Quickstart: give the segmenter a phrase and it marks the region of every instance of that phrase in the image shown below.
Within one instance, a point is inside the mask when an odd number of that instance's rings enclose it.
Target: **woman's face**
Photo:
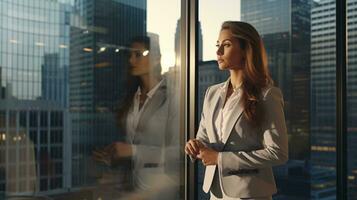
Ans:
[[[233,37],[232,31],[228,29],[224,29],[220,31],[219,37],[217,43],[217,50],[216,52],[217,56],[217,60],[219,67],[221,70],[228,69],[233,70],[242,69],[244,66],[244,51],[241,49],[240,44],[238,39]]]
[[[130,51],[129,58],[130,67],[131,71],[130,71],[133,76],[139,76],[151,73],[152,71],[150,55],[149,57],[150,53],[148,53],[147,49],[146,49],[144,44],[138,42],[134,42],[131,46],[132,50]]]

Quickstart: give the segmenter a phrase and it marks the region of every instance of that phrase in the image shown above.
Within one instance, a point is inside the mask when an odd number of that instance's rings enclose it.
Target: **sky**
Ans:
[[[175,62],[174,44],[177,21],[180,17],[181,10],[180,9],[181,0],[147,0],[147,31],[159,34],[159,39],[161,50],[163,72],[167,71],[169,67],[174,66]],[[203,43],[203,60],[211,60],[216,58],[215,53],[216,48],[215,45],[217,40],[220,27],[223,21],[230,20],[240,20],[240,0],[199,0],[199,18],[202,27]]]
[[[159,39],[162,57],[161,59],[163,73],[167,71],[169,67],[174,66],[175,64],[175,52],[174,48],[176,27],[177,25],[177,21],[180,17],[181,10],[180,9],[181,5],[181,0],[147,0],[147,31],[154,33],[159,34]]]

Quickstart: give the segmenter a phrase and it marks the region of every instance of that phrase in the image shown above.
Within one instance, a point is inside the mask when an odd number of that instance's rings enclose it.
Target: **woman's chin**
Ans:
[[[228,67],[222,64],[219,64],[218,66],[220,70],[224,70],[228,69]]]
[[[140,76],[142,74],[139,72],[132,71],[131,74],[133,76]]]
[[[132,70],[131,73],[132,76],[142,76],[150,73],[151,72],[140,70]]]

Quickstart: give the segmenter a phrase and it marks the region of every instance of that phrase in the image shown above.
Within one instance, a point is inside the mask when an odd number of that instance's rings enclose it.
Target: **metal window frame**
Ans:
[[[198,0],[182,0],[186,6],[181,9],[186,11],[185,15],[187,40],[184,47],[188,47],[186,53],[187,70],[186,73],[187,86],[186,90],[187,94],[186,99],[187,103],[186,108],[187,113],[186,122],[187,122],[186,126],[187,130],[186,141],[191,138],[195,138],[196,130],[197,132],[198,118],[197,112],[198,110],[196,105],[198,92],[197,85],[198,87],[197,80],[197,72],[198,65],[197,61],[198,51],[198,36]],[[186,162],[186,177],[185,198],[190,200],[197,199],[197,186],[196,182],[197,178],[197,163],[192,163],[187,157]]]
[[[335,0],[336,6],[336,130],[336,170],[337,180],[336,184],[337,190],[336,199],[348,200],[348,185],[347,172],[348,168],[347,157],[347,111],[346,107],[347,103],[347,86],[346,82],[347,76],[346,70],[347,66],[347,25],[346,21],[347,4],[347,0]],[[197,107],[195,104],[197,97],[197,70],[198,42],[197,38],[198,32],[198,0],[182,0],[181,6],[182,10],[181,15],[181,28],[181,47],[190,47],[181,50],[183,68],[183,72],[182,76],[185,83],[185,88],[186,100],[185,108],[186,112],[185,120],[186,122],[185,126],[186,130],[186,140],[193,137],[194,139],[198,123],[197,114]],[[185,179],[185,199],[197,199],[197,188],[195,180],[197,180],[197,165],[186,160]]]
[[[337,184],[336,182],[337,191],[336,198],[342,200],[348,200],[348,185],[347,172],[348,168],[347,157],[347,108],[346,110],[347,102],[347,87],[346,82],[347,78],[346,74],[347,62],[347,22],[346,18],[347,6],[347,0],[335,0],[336,6],[336,130],[336,168]]]

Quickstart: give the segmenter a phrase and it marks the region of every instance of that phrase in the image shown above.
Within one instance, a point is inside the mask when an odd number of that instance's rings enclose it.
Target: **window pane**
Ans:
[[[312,198],[336,198],[336,100],[336,64],[336,51],[335,47],[336,37],[335,30],[336,26],[335,21],[335,0],[312,2],[311,21],[311,51],[310,55],[311,63],[311,110],[311,131],[311,170],[310,174],[312,183],[311,184],[312,189],[311,194]]]
[[[197,58],[199,63],[198,74],[198,100],[197,104],[198,108],[198,120],[200,120],[205,93],[207,88],[212,85],[226,81],[229,76],[229,71],[221,71],[218,67],[216,59],[216,43],[222,22],[226,20],[240,20],[240,12],[236,12],[240,9],[241,4],[240,1],[233,0],[225,1],[224,5],[220,1],[212,0],[201,0],[199,3],[198,40],[198,56]],[[205,167],[198,161],[198,179],[197,184],[198,192],[198,199],[209,199],[209,194],[204,193],[202,189],[205,171]],[[221,12],[217,12],[217,8],[220,8]],[[213,16],[212,13],[216,13]]]
[[[181,152],[184,141],[183,127],[179,127],[185,114],[179,109],[184,102],[179,94],[181,90],[181,73],[180,40],[184,33],[180,33],[181,0],[160,1],[156,0],[27,0],[0,0],[0,156],[4,154],[0,159],[0,199],[15,196],[39,194],[62,199],[128,199],[138,196],[142,198],[160,199],[182,199],[184,192],[184,156]]]
[[[355,158],[357,157],[357,127],[356,123],[357,119],[357,51],[357,37],[356,35],[357,31],[356,27],[357,11],[357,0],[347,0],[347,32],[348,36],[347,69],[347,112],[348,120],[347,127],[348,125],[347,131],[348,145],[347,143],[348,159],[348,199],[352,200],[357,197],[357,162]]]
[[[267,54],[270,72],[276,86],[282,90],[284,98],[284,110],[289,139],[289,160],[285,165],[277,166],[273,169],[278,191],[273,197],[277,199],[309,199],[336,198],[336,125],[335,94],[336,90],[335,63],[335,0],[329,0],[314,1],[310,0],[292,1],[280,0],[254,0],[228,1],[223,4],[217,1],[199,1],[199,24],[201,28],[199,51],[198,59],[201,60],[200,54],[203,54],[198,73],[199,83],[199,92],[198,111],[202,109],[203,98],[207,87],[220,82],[227,80],[228,74],[219,70],[216,60],[216,50],[214,46],[218,37],[221,23],[228,20],[240,20],[252,24],[258,31],[263,41]],[[202,188],[203,170],[199,170],[198,188]],[[203,192],[199,190],[199,198],[208,197]],[[217,7],[222,8],[222,13],[217,12]]]

